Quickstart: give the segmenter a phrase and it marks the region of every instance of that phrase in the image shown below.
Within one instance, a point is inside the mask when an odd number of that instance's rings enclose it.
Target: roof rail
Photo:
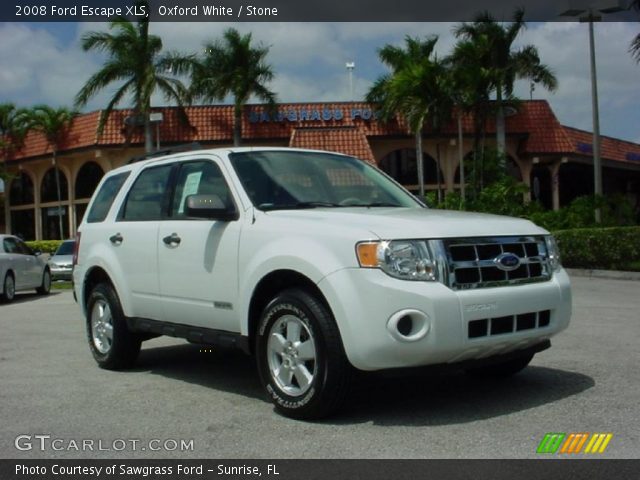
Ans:
[[[132,164],[135,163],[152,158],[164,156],[173,153],[185,152],[189,151],[202,149],[202,145],[198,142],[193,142],[191,143],[178,145],[165,149],[147,153],[139,156],[133,157],[129,160],[128,164]]]

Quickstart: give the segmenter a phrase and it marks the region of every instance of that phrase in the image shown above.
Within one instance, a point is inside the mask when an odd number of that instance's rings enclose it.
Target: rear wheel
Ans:
[[[299,289],[288,289],[276,296],[263,311],[256,338],[256,353],[259,372],[263,385],[277,410],[286,416],[301,419],[314,419],[326,416],[340,408],[347,396],[352,370],[344,352],[337,325],[327,307],[310,293]]]
[[[99,366],[106,369],[118,370],[130,367],[134,364],[140,351],[141,343],[140,337],[129,330],[117,294],[111,285],[104,283],[96,286],[90,294],[87,306],[87,333],[89,345],[92,353]]]
[[[534,355],[532,353],[524,356],[515,358],[508,361],[476,368],[471,368],[466,370],[467,373],[474,376],[495,377],[506,377],[514,375],[526,368],[531,361]]]
[[[45,269],[43,273],[43,276],[41,286],[36,289],[37,293],[40,295],[47,295],[50,293],[51,287],[51,280],[52,282],[51,275],[49,269]]]
[[[0,299],[4,303],[9,303],[13,301],[15,297],[15,281],[12,272],[7,272],[3,281],[3,292],[1,296],[0,295]]]

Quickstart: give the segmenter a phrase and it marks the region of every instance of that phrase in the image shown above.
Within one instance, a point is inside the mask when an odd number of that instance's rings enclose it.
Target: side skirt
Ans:
[[[239,349],[247,354],[251,354],[248,337],[242,335],[238,333],[205,328],[173,323],[134,317],[135,318],[127,318],[127,322],[129,329],[133,332],[147,333],[155,335],[162,335],[180,338],[183,338],[192,343],[218,346],[222,348]]]

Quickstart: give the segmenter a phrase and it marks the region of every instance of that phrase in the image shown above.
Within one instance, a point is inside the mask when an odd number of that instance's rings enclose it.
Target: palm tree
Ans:
[[[66,108],[55,108],[45,105],[38,105],[33,108],[30,115],[29,128],[43,134],[52,150],[52,157],[55,175],[56,183],[58,207],[58,215],[60,238],[63,239],[64,231],[63,227],[62,212],[61,189],[60,184],[59,169],[57,165],[57,153],[62,144],[65,142],[70,128],[77,113]]]
[[[274,112],[276,101],[276,94],[267,88],[266,84],[272,80],[274,75],[271,65],[266,63],[266,57],[270,48],[260,45],[256,47],[251,46],[252,37],[251,33],[242,36],[237,30],[230,28],[225,31],[222,40],[205,43],[204,48],[205,54],[191,64],[191,95],[205,102],[212,102],[221,101],[229,95],[233,96],[234,108],[234,146],[240,145],[242,140],[242,114],[244,107],[249,100],[253,96],[267,104],[267,109]]]
[[[366,96],[366,100],[377,105],[381,119],[386,122],[399,115],[404,118],[416,141],[417,172],[420,198],[424,198],[424,184],[422,134],[426,117],[432,116],[434,130],[447,118],[448,107],[444,97],[445,87],[445,65],[432,56],[438,37],[433,36],[423,40],[406,36],[405,41],[406,49],[392,45],[386,45],[378,51],[379,59],[392,70],[376,80]]]
[[[188,100],[188,91],[180,80],[169,75],[182,73],[189,61],[189,57],[182,57],[176,54],[168,55],[161,55],[163,45],[160,37],[149,34],[149,18],[143,18],[134,23],[122,17],[110,22],[109,29],[114,33],[96,32],[89,32],[82,36],[82,47],[84,51],[95,50],[107,53],[109,57],[99,71],[92,75],[77,94],[75,100],[75,107],[80,108],[86,105],[89,100],[101,90],[115,82],[122,82],[104,110],[98,128],[98,134],[102,133],[106,122],[113,109],[128,95],[132,95],[135,113],[144,125],[145,149],[148,153],[153,149],[152,132],[149,116],[151,109],[151,96],[156,90],[160,90],[168,102],[175,101],[181,109]],[[138,1],[136,5],[147,5],[146,1]]]
[[[2,151],[6,157],[12,149],[20,148],[27,130],[25,121],[27,117],[25,114],[27,110],[18,108],[12,103],[2,103],[0,106],[0,140],[2,143]]]
[[[27,117],[25,109],[18,108],[12,103],[2,103],[0,106],[0,151],[4,158],[3,167],[0,171],[0,180],[6,184],[14,177],[6,171],[6,160],[10,157],[12,152],[18,149],[22,146],[27,130],[25,121]]]
[[[506,143],[505,136],[505,129],[504,98],[512,98],[514,86],[516,79],[528,79],[534,82],[539,83],[549,90],[554,91],[557,87],[557,79],[549,68],[541,63],[536,46],[526,45],[516,51],[512,51],[512,46],[518,35],[525,28],[524,15],[524,9],[520,8],[515,11],[512,23],[505,25],[499,23],[487,12],[478,14],[472,23],[463,23],[454,28],[454,33],[458,38],[472,42],[478,46],[477,57],[490,84],[490,89],[496,93],[496,141],[499,154],[503,157]]]
[[[637,62],[640,63],[640,33],[635,36],[630,45],[629,50],[632,55]],[[640,0],[635,0],[630,4],[630,8],[636,9],[636,11],[640,12]]]

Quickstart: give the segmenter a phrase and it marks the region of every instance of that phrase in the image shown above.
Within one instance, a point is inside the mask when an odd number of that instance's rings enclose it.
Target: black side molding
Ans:
[[[162,335],[186,339],[187,341],[198,344],[212,345],[229,349],[239,349],[247,354],[251,354],[249,338],[238,333],[191,326],[180,324],[140,318],[127,318],[127,323],[130,330],[134,332],[149,333],[157,335]]]

